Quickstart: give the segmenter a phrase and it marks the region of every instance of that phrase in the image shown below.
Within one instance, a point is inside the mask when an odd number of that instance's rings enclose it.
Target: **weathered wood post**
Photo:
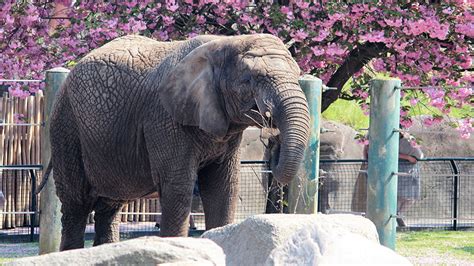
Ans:
[[[397,182],[398,178],[395,174],[398,170],[399,136],[400,98],[400,93],[401,81],[398,79],[376,79],[371,81],[370,94],[370,118],[369,137],[368,170],[367,207],[367,216],[371,221],[375,223],[379,236],[381,244],[395,250],[396,232],[396,227],[395,220],[397,209]]]
[[[307,214],[316,213],[318,204],[319,160],[320,128],[321,99],[322,91],[322,80],[319,79],[310,75],[306,75],[299,79],[300,85],[306,96],[308,102],[310,117],[310,128],[311,132],[308,146],[305,152],[304,161],[302,166],[298,174],[289,185],[288,194],[289,213],[305,213]]]
[[[40,225],[39,248],[39,254],[44,254],[59,251],[59,249],[61,238],[61,204],[56,194],[53,171],[50,174],[46,185],[41,192],[40,211]],[[42,136],[42,155],[41,160],[45,170],[51,158],[50,133],[50,120],[49,120],[56,94],[58,92],[61,85],[65,80],[70,70],[63,68],[55,68],[50,70],[46,71],[46,86],[44,90],[44,117],[45,125]]]

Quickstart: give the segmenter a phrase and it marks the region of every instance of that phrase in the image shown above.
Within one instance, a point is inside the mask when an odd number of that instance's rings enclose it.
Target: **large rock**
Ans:
[[[355,138],[357,134],[356,130],[348,126],[334,121],[322,120],[321,127],[322,128],[320,136],[320,159],[323,160],[350,159],[363,159],[363,145],[359,144]]]
[[[361,238],[378,245],[378,236],[374,224],[370,221],[360,216],[345,214],[323,215],[324,214],[308,215],[268,214],[266,215],[258,215],[250,217],[238,224],[234,224],[211,230],[204,233],[202,237],[210,239],[217,243],[225,252],[227,265],[260,265],[264,264],[270,254],[275,248],[279,247],[292,237],[294,233],[304,228],[309,228],[312,224],[317,224],[323,228],[329,234],[337,235],[339,231],[350,232],[359,235]],[[353,247],[357,250],[357,245]]]
[[[225,256],[221,248],[212,241],[205,239],[183,238],[172,238],[145,237],[91,248],[80,249],[20,259],[6,264],[9,265],[154,265],[168,263],[175,265],[225,265]]]
[[[407,259],[397,254],[392,250],[383,246],[360,235],[352,232],[344,228],[335,229],[320,223],[315,223],[301,229],[283,244],[272,251],[265,264],[268,265],[344,265],[348,264],[367,265],[384,265],[388,264],[399,265],[412,265]]]

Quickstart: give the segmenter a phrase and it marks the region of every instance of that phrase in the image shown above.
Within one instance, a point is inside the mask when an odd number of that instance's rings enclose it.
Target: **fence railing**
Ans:
[[[457,230],[467,228],[474,228],[474,158],[428,158],[418,162],[420,168],[421,186],[421,193],[420,200],[416,201],[403,213],[408,229],[414,230],[428,228]],[[320,167],[321,171],[319,201],[318,211],[325,213],[365,213],[365,203],[362,199],[365,195],[360,193],[361,179],[365,178],[364,168],[367,161],[361,160],[320,160]],[[285,198],[286,194],[274,190],[282,189],[273,185],[270,170],[267,161],[243,161],[241,165],[240,190],[238,205],[236,213],[236,222],[240,221],[251,215],[265,213],[269,205],[283,205],[287,202]],[[131,207],[123,209],[120,230],[121,239],[144,235],[155,234],[160,230],[155,226],[155,219],[160,213],[159,207],[139,210],[136,204],[133,212]],[[9,239],[9,241],[26,241],[36,239],[39,231],[31,224],[0,230],[0,239]],[[199,197],[194,197],[192,212],[196,228],[200,230],[204,230],[204,217]],[[31,204],[31,208],[24,214],[20,212],[0,212],[0,216],[13,215],[30,215],[30,219],[35,220],[31,215],[38,214],[37,205]],[[36,178],[36,171],[40,170],[39,166],[32,165],[25,168]],[[20,171],[20,165],[12,168],[0,168],[0,171]],[[85,234],[94,232],[93,224],[88,224]],[[269,197],[272,192],[281,198],[276,200]],[[158,199],[151,199],[157,204]],[[89,222],[93,222],[92,214]]]
[[[408,229],[435,228],[456,230],[461,228],[474,227],[474,158],[429,158],[418,161],[421,183],[420,199],[415,202],[399,215],[404,218]],[[325,213],[349,212],[365,214],[365,198],[364,189],[366,174],[364,170],[367,162],[363,160],[323,160],[320,164],[324,172],[322,176],[319,203],[319,211]]]

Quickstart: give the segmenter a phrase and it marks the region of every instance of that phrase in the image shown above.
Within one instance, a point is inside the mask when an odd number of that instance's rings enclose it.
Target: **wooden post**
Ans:
[[[394,173],[398,172],[399,134],[397,130],[399,128],[400,106],[400,93],[401,81],[397,79],[376,79],[371,81],[370,100],[370,116],[369,139],[368,166],[367,212],[367,216],[376,226],[379,236],[381,244],[395,250],[396,234],[396,227],[395,220],[397,209],[397,182],[398,178]]]
[[[306,96],[308,102],[310,117],[310,128],[311,132],[308,146],[305,152],[303,164],[298,174],[289,185],[288,194],[289,213],[300,213],[309,214],[316,213],[318,204],[319,160],[320,128],[321,99],[322,91],[322,81],[319,79],[309,75],[305,75],[299,81],[300,85]]]
[[[39,255],[59,251],[59,249],[61,238],[61,204],[56,194],[53,171],[51,171],[46,185],[41,192],[40,211],[40,222]],[[51,113],[56,94],[69,73],[69,70],[62,68],[54,68],[46,72],[46,87],[44,91],[44,119],[45,125],[42,136],[42,151],[41,160],[45,170],[51,158],[50,133],[50,122],[49,118]]]

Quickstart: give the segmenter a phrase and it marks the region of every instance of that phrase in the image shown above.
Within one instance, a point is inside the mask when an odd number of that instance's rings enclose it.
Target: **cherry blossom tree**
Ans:
[[[57,66],[71,67],[89,51],[117,37],[129,34],[140,34],[164,41],[190,38],[199,34],[214,34],[229,35],[259,33],[269,33],[281,38],[299,64],[303,72],[312,74],[322,79],[326,85],[337,89],[324,92],[322,107],[323,112],[338,98],[357,101],[363,109],[368,108],[368,81],[375,75],[385,75],[400,78],[405,86],[430,86],[426,89],[404,91],[401,122],[406,128],[411,125],[410,111],[415,105],[439,111],[423,121],[428,125],[440,122],[443,114],[449,114],[453,107],[461,108],[472,103],[472,86],[474,79],[472,72],[472,62],[474,30],[474,14],[471,0],[424,1],[420,0],[388,0],[308,1],[298,0],[269,2],[265,1],[168,0],[162,1],[138,0],[112,1],[39,1],[35,0],[25,1],[7,0],[0,3],[0,78],[42,78],[46,69]],[[23,86],[11,82],[9,91],[20,98],[40,89],[39,85]],[[473,119],[469,113],[456,125],[463,137],[467,139],[472,131]]]

